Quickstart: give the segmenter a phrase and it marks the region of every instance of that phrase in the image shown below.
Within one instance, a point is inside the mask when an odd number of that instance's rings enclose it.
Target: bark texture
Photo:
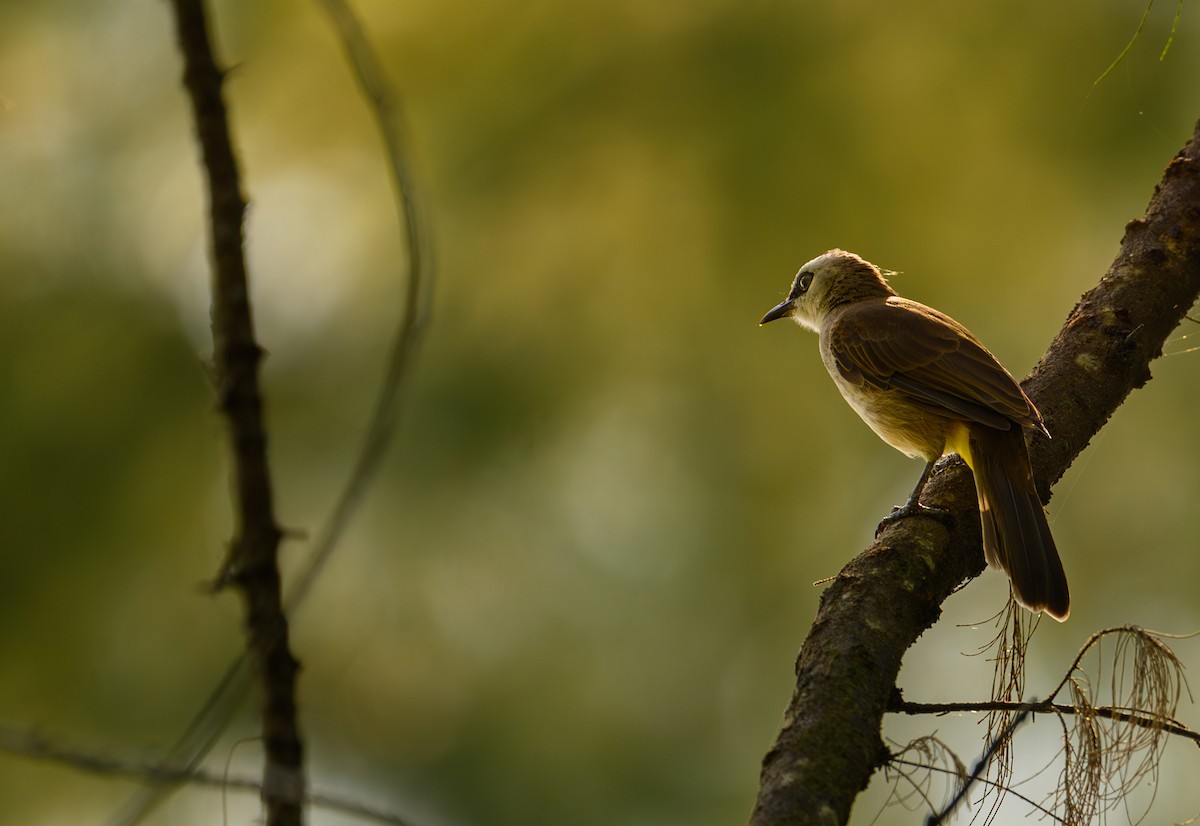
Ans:
[[[220,410],[227,423],[233,464],[235,534],[217,584],[235,586],[244,601],[247,649],[257,666],[262,693],[262,736],[266,762],[261,793],[269,826],[288,826],[301,823],[305,786],[302,743],[297,722],[295,691],[298,664],[290,652],[287,620],[283,608],[277,554],[282,533],[275,519],[258,373],[262,352],[255,337],[243,247],[243,224],[245,205],[222,92],[223,73],[216,64],[201,0],[174,0],[177,35],[184,62],[184,84],[190,99],[208,185],[211,233],[213,370]]]
[[[921,501],[952,511],[954,523],[948,528],[930,519],[913,518],[897,522],[845,568],[823,594],[816,618],[797,658],[796,686],[776,742],[764,758],[759,794],[749,822],[755,826],[847,823],[854,800],[889,756],[881,736],[881,724],[905,651],[940,617],[941,604],[960,584],[984,571],[976,497],[970,473],[957,458],[940,463]],[[1035,477],[1043,502],[1049,499],[1051,487],[1125,399],[1150,379],[1150,364],[1200,293],[1200,122],[1190,140],[1167,167],[1143,217],[1128,224],[1116,259],[1098,284],[1081,299],[1023,386],[1037,405],[1053,438],[1033,433],[1030,444]],[[1066,562],[1069,576],[1073,561],[1068,548]]]

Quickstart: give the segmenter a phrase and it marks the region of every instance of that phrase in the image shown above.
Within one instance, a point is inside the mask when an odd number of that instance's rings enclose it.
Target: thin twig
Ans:
[[[374,474],[396,427],[402,390],[429,320],[434,272],[431,245],[408,161],[400,99],[351,9],[341,0],[319,0],[331,17],[364,94],[370,104],[386,148],[389,170],[397,196],[397,210],[408,253],[403,310],[375,411],[357,461],[346,486],[307,563],[288,596],[288,607],[294,609],[306,596],[327,561]]]
[[[173,0],[179,45],[184,61],[184,85],[191,101],[209,192],[213,276],[212,326],[214,343],[213,364],[220,410],[227,420],[234,468],[235,533],[216,586],[233,585],[245,602],[247,649],[258,668],[262,689],[262,731],[265,759],[262,795],[268,826],[300,824],[305,788],[303,748],[297,723],[295,688],[298,665],[290,650],[276,555],[282,534],[275,519],[258,373],[262,352],[255,338],[243,246],[244,201],[222,93],[223,74],[214,57],[202,0]]]
[[[1147,0],[1142,16],[1131,38],[1119,54],[1093,83],[1091,92],[1095,90],[1117,67],[1127,56],[1131,50],[1144,29],[1153,5],[1154,0]],[[1165,55],[1165,48],[1163,54]]]
[[[1015,797],[1039,812],[1043,816],[1060,823],[1064,821],[1054,813],[1030,798],[1012,789],[1005,788],[1001,790]],[[899,764],[934,772],[949,774],[956,774],[958,773],[942,767],[920,763],[916,761],[902,759],[896,756],[889,758],[889,764]],[[977,781],[982,785],[997,789],[1001,787],[993,781],[985,777],[981,777]]]
[[[1023,705],[1013,718],[992,740],[973,768],[971,773],[964,779],[956,793],[940,812],[933,813],[926,820],[926,826],[939,826],[953,813],[967,796],[972,786],[983,778],[983,774],[995,754],[1006,747],[1016,730],[1028,717],[1032,710],[1033,704],[1028,703]]]
[[[997,701],[939,703],[918,703],[905,700],[893,700],[887,711],[911,715],[990,712],[995,711],[1019,712],[1027,709],[1031,713],[1057,713],[1067,715],[1076,715],[1082,713],[1073,706],[1048,700],[1032,703],[1024,703]],[[1108,706],[1088,708],[1084,713],[1149,729],[1155,729],[1190,740],[1200,747],[1200,733],[1173,719],[1166,719],[1144,713],[1140,710]]]
[[[68,747],[54,742],[40,732],[0,724],[0,749],[10,753],[63,765],[92,774],[123,776],[154,783],[184,784],[240,791],[262,791],[262,782],[255,778],[130,760]],[[313,791],[306,794],[305,801],[314,806],[392,826],[411,826],[410,822],[395,814],[334,794]]]

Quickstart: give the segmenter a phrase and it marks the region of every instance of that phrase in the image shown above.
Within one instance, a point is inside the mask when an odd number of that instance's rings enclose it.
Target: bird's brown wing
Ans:
[[[842,314],[827,333],[827,341],[839,373],[846,381],[904,393],[914,402],[1001,430],[1009,429],[1013,420],[1024,426],[1043,428],[1039,413],[1007,371],[967,329],[941,312],[912,301],[895,296],[879,301],[859,302],[852,310]]]

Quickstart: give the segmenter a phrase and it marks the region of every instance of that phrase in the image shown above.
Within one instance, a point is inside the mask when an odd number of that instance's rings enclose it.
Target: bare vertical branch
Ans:
[[[432,246],[408,159],[402,102],[352,10],[341,0],[317,0],[327,12],[378,125],[385,146],[388,165],[396,195],[396,207],[408,254],[402,274],[405,286],[401,311],[379,396],[358,457],[329,520],[319,532],[310,555],[286,597],[285,606],[289,615],[299,607],[338,545],[340,539],[375,472],[396,428],[404,386],[429,319],[434,273]],[[193,773],[221,734],[252,684],[249,659],[244,653],[231,664],[207,700],[165,758],[165,764]],[[175,784],[170,778],[163,778],[158,787],[138,791],[110,822],[110,826],[131,826],[141,821]]]
[[[262,731],[266,763],[262,793],[268,825],[300,824],[305,790],[302,744],[296,720],[295,685],[298,665],[289,648],[287,620],[283,610],[277,553],[282,533],[275,520],[258,374],[262,351],[255,339],[243,247],[243,222],[245,206],[222,93],[223,74],[215,62],[202,0],[173,0],[179,45],[184,58],[184,84],[191,101],[209,192],[213,299],[212,303],[213,361],[219,408],[227,421],[233,462],[235,532],[217,584],[235,586],[245,603],[247,648],[258,669],[262,690]]]

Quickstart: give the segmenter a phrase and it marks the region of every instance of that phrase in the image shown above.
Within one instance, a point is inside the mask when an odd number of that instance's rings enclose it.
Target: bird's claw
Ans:
[[[924,516],[935,520],[948,527],[952,526],[954,521],[952,514],[948,510],[924,505],[915,500],[911,500],[902,506],[895,506],[890,514],[880,521],[875,532],[876,539],[887,528],[897,521],[914,516]]]

